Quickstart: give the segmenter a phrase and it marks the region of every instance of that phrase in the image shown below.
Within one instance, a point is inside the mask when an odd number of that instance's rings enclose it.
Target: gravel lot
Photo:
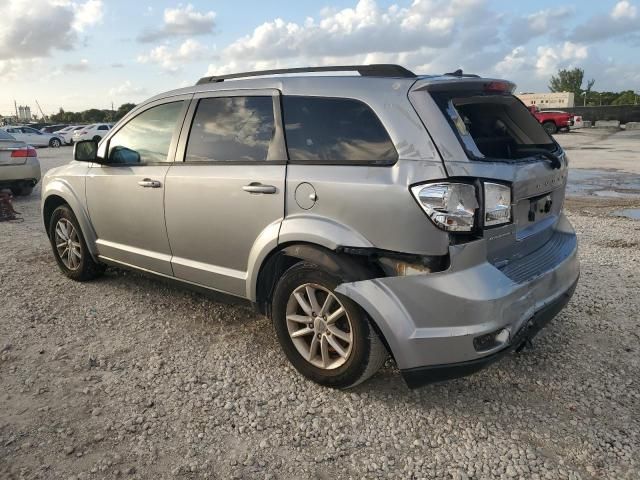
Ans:
[[[39,191],[14,203],[25,222],[0,224],[0,478],[272,478],[276,479],[337,478],[509,478],[634,479],[640,477],[640,222],[610,215],[621,206],[640,207],[640,198],[571,198],[566,204],[581,244],[582,278],[572,302],[534,342],[534,349],[511,355],[475,376],[410,391],[391,363],[371,380],[348,392],[326,390],[307,381],[295,372],[281,353],[269,321],[242,307],[226,305],[133,273],[110,269],[101,280],[85,284],[74,283],[60,274],[51,255],[39,214]],[[67,162],[71,149],[39,150],[43,170]],[[609,149],[597,152],[604,167]],[[571,134],[560,140],[581,143]]]

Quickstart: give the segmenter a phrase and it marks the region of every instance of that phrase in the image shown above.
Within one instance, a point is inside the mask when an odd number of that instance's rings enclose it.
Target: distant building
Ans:
[[[18,120],[24,122],[28,122],[32,120],[31,112],[29,106],[19,106],[18,109]]]
[[[570,92],[559,92],[555,93],[521,93],[516,95],[526,106],[535,105],[539,108],[544,109],[569,108],[574,107],[574,93]]]

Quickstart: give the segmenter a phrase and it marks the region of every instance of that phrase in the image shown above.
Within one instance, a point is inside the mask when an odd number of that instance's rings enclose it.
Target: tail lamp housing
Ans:
[[[506,185],[490,182],[484,182],[480,184],[483,191],[481,197],[475,184],[456,182],[440,182],[429,184],[422,184],[411,187],[411,192],[420,206],[435,225],[440,229],[451,232],[472,232],[477,226],[483,211],[482,226],[487,227],[492,227],[510,223],[512,218],[511,188]],[[484,208],[480,208],[479,198],[483,199]]]

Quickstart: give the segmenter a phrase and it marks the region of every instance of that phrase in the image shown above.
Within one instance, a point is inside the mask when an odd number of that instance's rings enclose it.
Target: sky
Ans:
[[[9,115],[14,111],[14,100],[36,111],[36,99],[48,115],[61,108],[72,111],[94,108],[109,108],[128,102],[136,103],[163,91],[190,85],[205,75],[281,67],[375,63],[398,63],[420,74],[438,74],[462,68],[465,72],[514,80],[518,84],[517,91],[547,91],[549,77],[560,68],[583,67],[586,79],[595,78],[594,90],[640,90],[640,0],[601,1],[585,0],[570,2],[539,0],[532,2],[505,0],[272,0],[193,0],[189,2],[136,0],[0,0],[0,114]]]

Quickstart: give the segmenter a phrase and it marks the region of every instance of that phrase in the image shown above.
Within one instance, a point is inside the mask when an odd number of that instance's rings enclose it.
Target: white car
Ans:
[[[27,126],[5,126],[0,128],[5,131],[17,140],[35,147],[45,147],[47,146],[57,148],[64,144],[61,137],[55,133],[54,134],[44,133]]]
[[[63,138],[64,144],[69,145],[73,144],[73,133],[76,131],[86,127],[85,125],[71,125],[56,132],[56,134]]]
[[[73,134],[72,139],[74,143],[79,141],[86,140],[93,140],[99,142],[108,132],[112,127],[112,125],[105,123],[98,123],[96,124],[88,125],[81,129],[76,130]]]

